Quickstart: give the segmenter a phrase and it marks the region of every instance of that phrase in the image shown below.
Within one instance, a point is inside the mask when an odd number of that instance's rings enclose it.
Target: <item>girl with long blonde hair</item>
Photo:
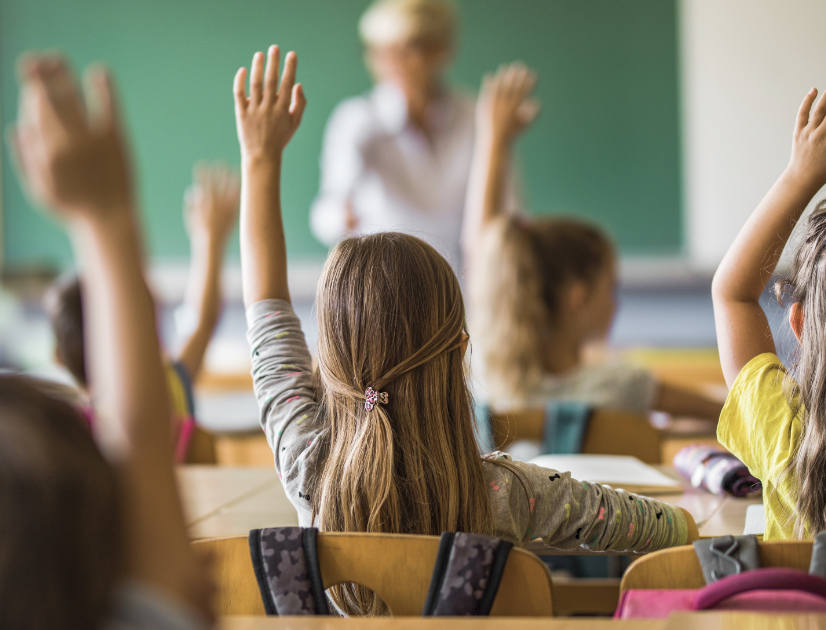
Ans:
[[[485,79],[477,108],[477,138],[467,198],[464,239],[471,300],[471,325],[481,369],[481,388],[490,404],[501,409],[543,407],[551,400],[578,401],[598,407],[645,413],[653,409],[679,415],[717,420],[721,404],[702,395],[661,382],[643,368],[614,361],[586,362],[586,347],[592,342],[604,340],[610,331],[616,308],[616,251],[609,237],[596,225],[579,219],[559,216],[531,218],[503,212],[505,180],[512,145],[538,114],[539,105],[531,96],[537,78],[522,64],[513,64]]]
[[[774,340],[759,299],[777,265],[786,242],[811,199],[826,182],[826,100],[822,96],[815,106],[816,90],[812,88],[802,101],[794,130],[791,157],[786,168],[746,222],[717,269],[712,286],[718,344],[723,372],[730,389],[718,426],[718,440],[744,462],[763,483],[766,514],[765,539],[807,537],[826,528],[826,361],[823,356],[826,337],[826,205],[822,200],[811,215],[795,256],[792,274],[786,283],[792,302],[789,312],[789,324],[800,345],[793,367],[788,371],[776,354]]]
[[[319,334],[318,373],[314,374],[307,345],[290,303],[285,246],[280,203],[280,170],[283,150],[297,128],[305,105],[303,87],[296,83],[296,54],[287,55],[282,79],[278,84],[279,48],[271,46],[266,57],[260,52],[253,57],[247,94],[247,68],[240,68],[235,79],[235,108],[242,159],[241,247],[243,284],[255,393],[260,404],[262,425],[275,456],[275,464],[301,525],[331,530],[433,534],[454,530],[493,534],[521,544],[538,537],[557,547],[648,550],[686,542],[697,535],[693,520],[684,511],[658,502],[571,479],[570,475],[479,453],[473,430],[472,403],[465,380],[463,358],[467,341],[464,310],[459,284],[448,263],[432,247],[414,237],[396,233],[383,233],[345,240],[331,252],[318,285],[317,306]],[[355,587],[337,592],[337,600],[347,612],[378,612],[382,606]]]

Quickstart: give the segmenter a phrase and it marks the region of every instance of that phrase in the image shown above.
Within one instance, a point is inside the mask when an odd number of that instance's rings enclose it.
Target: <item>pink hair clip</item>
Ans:
[[[370,412],[378,404],[388,404],[389,400],[389,396],[387,392],[377,392],[373,387],[368,387],[365,392],[365,400],[364,407],[367,412]]]

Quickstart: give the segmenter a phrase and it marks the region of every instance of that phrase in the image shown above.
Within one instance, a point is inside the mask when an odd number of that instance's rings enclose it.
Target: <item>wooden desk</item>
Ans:
[[[192,539],[243,535],[247,535],[251,529],[278,526],[293,526],[298,525],[297,513],[285,494],[283,487],[274,470],[266,471],[258,468],[270,476],[275,481],[234,501],[199,521],[189,524],[190,535]]]
[[[297,525],[297,516],[286,496],[274,469],[242,468],[203,466],[178,466],[177,471],[178,481],[188,527],[193,538],[247,534],[250,528],[277,525]]]
[[[775,630],[813,630],[826,628],[826,615],[805,614],[797,615],[780,615],[749,613],[695,613],[675,615],[665,620],[617,620],[598,618],[510,618],[506,619],[486,617],[464,618],[342,618],[320,617],[227,617],[221,620],[218,630],[347,630],[364,628],[368,630],[433,630],[448,627],[454,630],[498,630],[506,626],[509,630]]]
[[[251,529],[257,527],[297,525],[297,516],[274,469],[197,466],[178,467],[178,476],[191,536],[196,538],[244,535]],[[694,516],[702,536],[715,536],[741,533],[745,523],[745,513],[748,506],[761,503],[760,499],[739,499],[711,494],[702,490],[691,488],[686,486],[682,493],[658,495],[657,499],[682,507]],[[531,550],[548,553],[547,547],[530,545]],[[667,472],[669,468],[660,468]]]
[[[700,535],[704,537],[712,537],[733,534],[737,535],[742,534],[745,523],[746,511],[749,506],[762,504],[762,498],[746,498],[724,497],[721,503],[711,516],[707,518],[699,529]]]

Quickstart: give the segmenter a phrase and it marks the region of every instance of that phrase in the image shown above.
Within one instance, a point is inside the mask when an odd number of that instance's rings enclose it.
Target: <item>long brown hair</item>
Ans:
[[[0,603],[0,625],[3,629],[96,628],[102,624],[108,609],[114,585],[121,572],[121,525],[118,487],[114,471],[98,450],[80,413],[52,387],[20,375],[0,374]]]
[[[801,304],[804,316],[801,340],[795,360],[786,382],[789,399],[795,413],[800,415],[802,422],[802,438],[787,473],[792,475],[798,488],[796,534],[802,538],[807,532],[818,532],[826,529],[826,363],[823,358],[823,352],[826,347],[826,254],[826,201],[821,201],[809,218],[806,232],[796,251],[791,278],[776,285],[779,298],[781,289],[788,290],[791,300]]]
[[[472,401],[466,384],[463,354],[465,335],[465,314],[459,283],[446,261],[429,245],[414,237],[397,233],[383,233],[342,241],[330,254],[320,281],[316,300],[319,332],[318,361],[322,402],[319,412],[329,426],[326,462],[312,501],[322,530],[437,534],[446,531],[493,532],[489,501],[472,420]],[[348,612],[379,613],[383,606],[362,588],[352,586],[336,590],[335,599]],[[368,387],[388,394],[389,402],[365,410],[365,392]]]
[[[565,217],[545,217],[530,219],[510,215],[497,218],[484,231],[471,275],[471,325],[475,348],[480,351],[483,378],[491,400],[528,400],[536,390],[544,374],[544,359],[550,345],[549,336],[558,322],[563,292],[573,280],[593,286],[614,256],[613,245],[607,236],[596,226],[578,219]]]

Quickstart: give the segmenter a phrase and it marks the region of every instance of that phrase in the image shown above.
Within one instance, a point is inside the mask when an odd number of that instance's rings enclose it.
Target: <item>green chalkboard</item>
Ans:
[[[0,72],[3,124],[13,119],[16,111],[15,60],[26,49],[62,49],[77,68],[99,60],[114,68],[129,122],[151,254],[160,260],[186,257],[188,249],[181,219],[181,199],[194,161],[203,158],[238,162],[230,85],[237,66],[250,62],[251,53],[275,42],[300,53],[300,74],[310,102],[302,127],[288,151],[285,168],[284,203],[289,252],[296,258],[320,258],[325,252],[309,232],[307,213],[318,186],[318,158],[325,121],[338,100],[367,90],[371,82],[363,66],[355,25],[368,0],[175,0],[2,0],[0,7]],[[559,212],[575,213],[601,221],[615,236],[625,254],[674,253],[681,249],[680,154],[675,0],[466,0],[458,2],[462,19],[460,47],[449,75],[456,85],[475,90],[483,73],[504,61],[520,58],[539,71],[543,116],[520,144],[520,160],[528,207],[536,213]],[[3,257],[5,265],[65,264],[70,254],[65,237],[49,220],[31,211],[17,182],[5,147],[2,164]]]

